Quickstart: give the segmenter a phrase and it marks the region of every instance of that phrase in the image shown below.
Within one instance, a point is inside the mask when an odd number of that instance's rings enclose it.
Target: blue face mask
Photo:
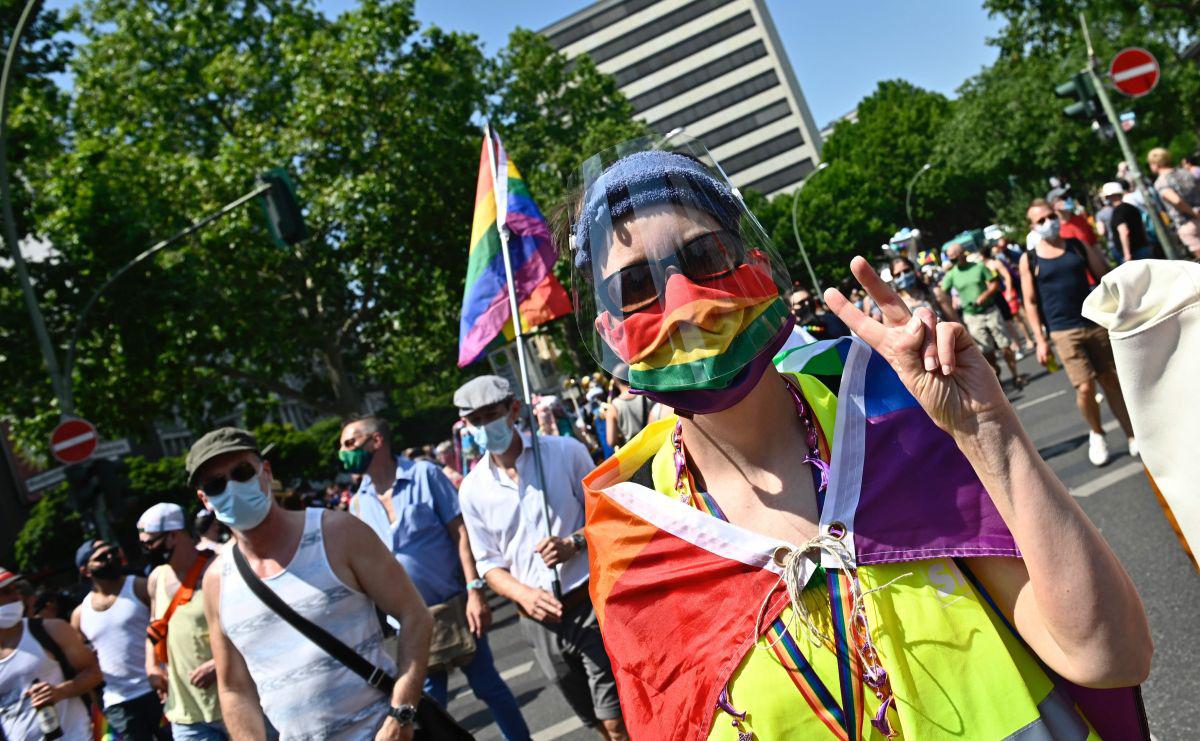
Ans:
[[[910,290],[915,286],[917,281],[915,273],[911,271],[905,271],[894,276],[893,281],[894,288],[899,291]]]
[[[471,428],[471,435],[475,442],[489,452],[499,454],[507,450],[512,442],[513,430],[509,423],[507,414],[482,426]]]
[[[260,488],[259,477],[256,476],[245,482],[229,481],[224,491],[219,495],[207,498],[215,513],[216,519],[233,529],[245,532],[257,526],[265,519],[270,509],[272,499]]]

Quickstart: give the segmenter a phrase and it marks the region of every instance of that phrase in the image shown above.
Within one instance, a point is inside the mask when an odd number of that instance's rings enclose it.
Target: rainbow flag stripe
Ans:
[[[549,228],[514,163],[509,161],[498,137],[489,129],[495,154],[496,171],[507,175],[499,184],[493,177],[486,136],[482,146],[466,278],[460,318],[460,339],[458,365],[464,367],[480,359],[493,344],[515,336],[508,295],[506,270],[498,225],[502,219],[509,232],[508,244],[514,283],[523,331],[572,312],[569,296],[552,272],[556,256]]]

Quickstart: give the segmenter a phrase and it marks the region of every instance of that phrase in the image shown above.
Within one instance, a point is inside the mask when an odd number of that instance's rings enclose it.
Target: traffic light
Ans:
[[[260,184],[269,185],[270,189],[264,194],[263,205],[271,236],[282,246],[292,246],[306,239],[309,235],[300,206],[296,197],[295,188],[286,170],[278,167],[258,176]]]
[[[1055,93],[1057,97],[1076,100],[1063,109],[1063,114],[1070,118],[1087,121],[1094,121],[1103,118],[1103,112],[1090,77],[1086,72],[1081,72],[1074,75],[1071,80],[1056,86]]]

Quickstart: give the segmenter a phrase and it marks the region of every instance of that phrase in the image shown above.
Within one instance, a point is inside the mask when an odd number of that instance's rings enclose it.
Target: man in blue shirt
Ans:
[[[514,696],[496,670],[485,632],[492,620],[483,590],[486,584],[479,576],[459,507],[457,491],[437,465],[427,461],[414,461],[392,452],[390,431],[385,421],[375,417],[366,417],[349,422],[341,433],[339,456],[346,471],[363,474],[362,481],[350,504],[350,512],[371,526],[402,564],[435,616],[435,649],[439,632],[438,622],[461,621],[461,614],[450,614],[465,609],[466,625],[475,637],[476,650],[468,663],[461,665],[473,693],[487,704],[505,738],[512,741],[531,738]],[[431,663],[424,690],[445,707],[448,700],[448,670],[438,670]],[[447,610],[435,609],[446,604]]]

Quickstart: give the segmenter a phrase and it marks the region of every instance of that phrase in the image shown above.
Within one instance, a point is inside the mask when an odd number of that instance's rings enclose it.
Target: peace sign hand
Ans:
[[[827,289],[824,295],[827,304],[847,326],[879,353],[895,370],[903,384],[937,425],[952,435],[974,433],[982,422],[1014,415],[992,368],[961,323],[940,322],[929,308],[919,308],[914,314],[893,290],[878,276],[865,259],[860,256],[851,260],[851,271],[883,314],[883,323],[866,316],[836,289]]]

